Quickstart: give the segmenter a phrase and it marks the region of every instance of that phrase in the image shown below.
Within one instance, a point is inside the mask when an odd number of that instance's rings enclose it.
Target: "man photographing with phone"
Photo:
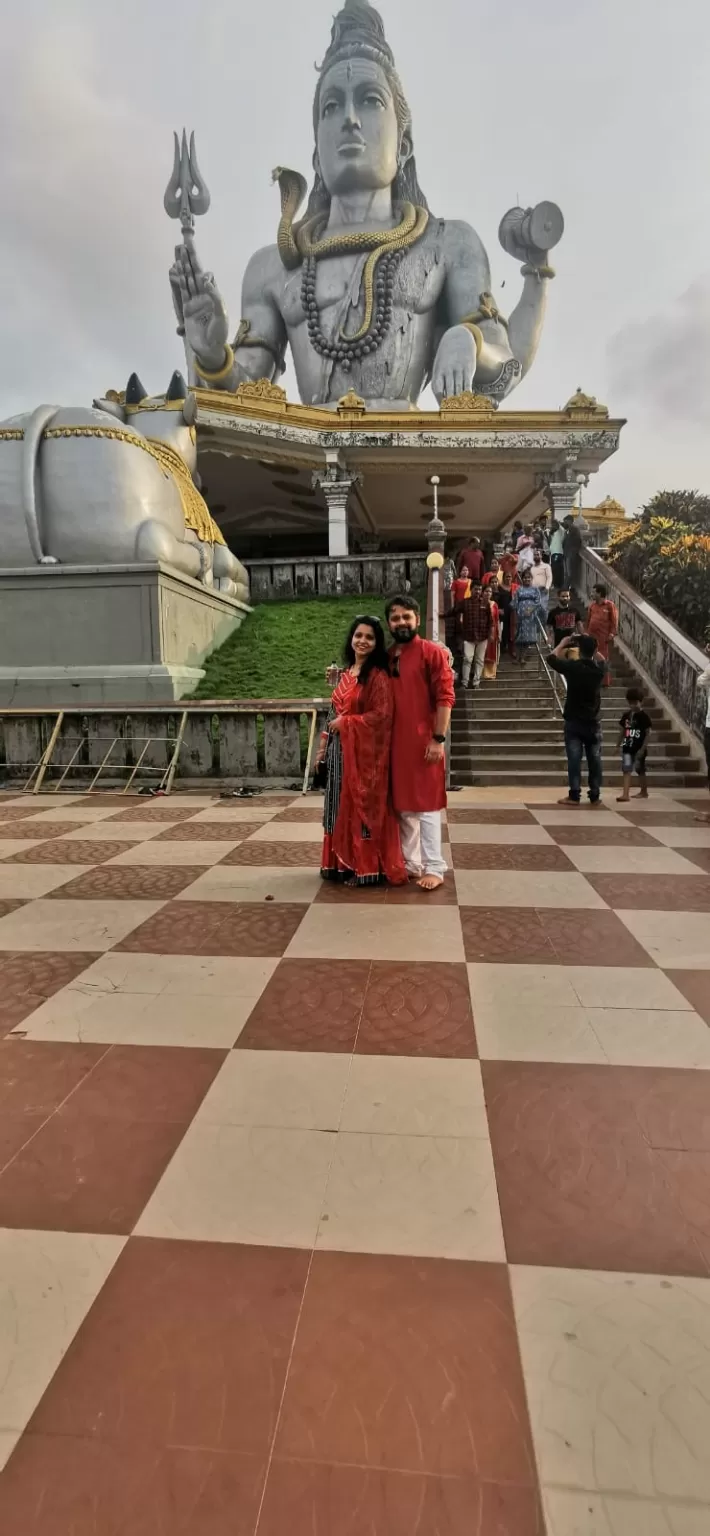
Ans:
[[[565,747],[568,765],[569,794],[560,804],[579,805],[581,794],[581,758],[586,754],[588,774],[588,794],[591,807],[601,805],[602,771],[602,737],[600,721],[601,693],[607,665],[596,657],[597,641],[593,636],[572,634],[564,637],[548,657],[548,665],[565,679],[567,690],[564,712]],[[571,659],[569,652],[578,652],[578,659]]]

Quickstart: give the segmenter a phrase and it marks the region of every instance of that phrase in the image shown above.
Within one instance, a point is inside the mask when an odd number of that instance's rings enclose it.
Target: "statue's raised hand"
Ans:
[[[432,388],[438,402],[445,398],[455,396],[472,389],[477,359],[476,346],[473,334],[465,325],[455,325],[445,332],[438,349],[435,360],[432,378]]]
[[[212,273],[203,271],[192,243],[187,242],[175,248],[175,261],[170,271],[170,279],[176,311],[186,338],[198,361],[211,371],[218,371],[224,363],[229,327],[227,312]]]

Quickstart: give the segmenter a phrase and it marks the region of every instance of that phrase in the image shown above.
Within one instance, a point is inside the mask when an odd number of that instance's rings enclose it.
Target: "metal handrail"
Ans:
[[[538,637],[536,644],[537,652],[552,690],[555,702],[561,715],[564,711],[564,700],[560,698],[558,690],[557,676],[550,668],[543,652],[540,637]],[[537,623],[540,634],[546,645],[548,644],[547,633],[538,613]]]

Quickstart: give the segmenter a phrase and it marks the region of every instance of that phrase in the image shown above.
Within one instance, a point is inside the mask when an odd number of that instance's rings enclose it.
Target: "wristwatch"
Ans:
[[[435,742],[439,744],[445,744],[446,740],[446,736],[442,734],[433,734],[432,739]]]

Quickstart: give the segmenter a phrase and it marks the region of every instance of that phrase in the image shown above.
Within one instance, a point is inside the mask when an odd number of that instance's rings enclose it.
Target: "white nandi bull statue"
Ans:
[[[32,413],[0,422],[0,566],[5,568],[60,564],[89,565],[163,562],[219,591],[248,602],[249,588],[246,569],[229,550],[195,482],[197,401],[177,371],[165,396],[148,398],[139,378],[133,373],[124,395],[94,401],[92,409],[40,406]]]

